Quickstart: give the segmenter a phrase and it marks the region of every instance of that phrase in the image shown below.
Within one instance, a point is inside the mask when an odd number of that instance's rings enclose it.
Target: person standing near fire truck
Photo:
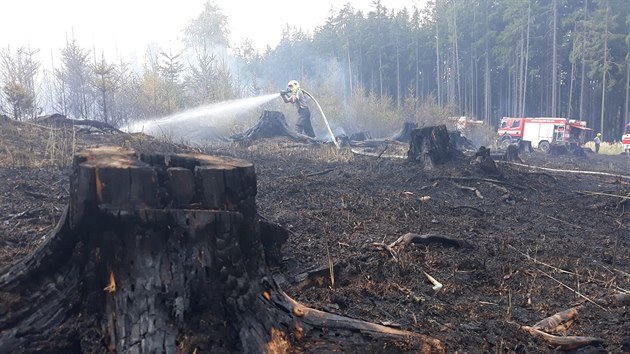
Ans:
[[[595,139],[594,137],[595,148],[595,152],[598,153],[599,153],[599,151],[601,143],[601,133],[597,133]]]

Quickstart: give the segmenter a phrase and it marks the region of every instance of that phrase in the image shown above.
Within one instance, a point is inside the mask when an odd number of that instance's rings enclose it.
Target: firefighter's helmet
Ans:
[[[299,88],[299,84],[298,81],[294,80],[290,80],[287,85],[290,90],[294,93],[296,93],[297,92]]]

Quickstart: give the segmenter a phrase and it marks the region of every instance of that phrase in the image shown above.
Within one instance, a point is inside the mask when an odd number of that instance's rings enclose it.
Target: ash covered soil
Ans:
[[[520,329],[560,311],[583,304],[574,323],[559,334],[602,338],[603,342],[573,351],[583,353],[630,352],[630,305],[605,301],[612,295],[630,292],[630,179],[612,175],[630,175],[630,157],[589,154],[582,157],[569,155],[554,157],[540,153],[520,155],[525,164],[553,169],[606,172],[611,175],[582,174],[550,171],[499,163],[503,177],[489,176],[470,163],[472,157],[466,156],[431,170],[423,170],[419,164],[400,159],[364,156],[326,146],[308,146],[275,139],[243,146],[227,143],[204,148],[203,152],[242,158],[255,163],[258,181],[257,205],[260,216],[289,230],[291,235],[284,245],[282,263],[271,268],[285,292],[308,306],[342,315],[401,328],[439,338],[446,344],[449,352],[512,352],[525,353],[554,352],[558,349]],[[49,128],[8,121],[0,123],[0,224],[0,268],[29,254],[48,237],[68,202],[70,167],[52,152]],[[140,152],[191,152],[189,147],[158,141],[146,136],[78,134],[75,143],[56,147],[60,157],[85,147],[109,144],[135,148]],[[439,244],[412,244],[392,250],[373,244],[390,244],[406,233],[437,234],[462,241],[463,247]],[[433,290],[426,273],[444,285],[439,291]]]

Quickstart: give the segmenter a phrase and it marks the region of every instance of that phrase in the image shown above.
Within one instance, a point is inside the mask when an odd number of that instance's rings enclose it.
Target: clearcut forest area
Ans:
[[[416,162],[389,156],[407,154],[405,144],[392,145],[385,155],[379,148],[373,156],[354,154],[348,147],[336,148],[330,144],[303,144],[281,137],[238,143],[228,142],[195,148],[157,140],[144,134],[93,134],[0,119],[0,268],[1,335],[13,327],[1,318],[21,311],[11,306],[4,276],[11,265],[27,259],[53,235],[71,196],[72,154],[88,147],[111,145],[134,149],[137,153],[199,153],[240,158],[254,163],[257,187],[255,202],[259,219],[278,225],[289,234],[276,259],[268,267],[279,287],[293,299],[309,308],[423,335],[439,340],[446,352],[533,353],[566,351],[576,353],[630,352],[630,173],[630,157],[622,155],[552,155],[539,152],[520,153],[521,164],[496,161],[500,175],[488,175],[475,162],[474,151],[463,153],[447,163],[428,169]],[[70,352],[107,352],[108,346],[96,335],[92,340],[85,336],[79,343],[54,343],[56,337],[40,338],[42,348],[65,348]],[[285,352],[317,352],[317,341],[305,342],[290,334]],[[407,352],[404,338],[381,348],[383,352]],[[60,339],[82,334],[78,325],[60,334]],[[563,311],[560,322],[538,322]],[[409,233],[426,236],[413,239],[398,239]],[[205,352],[200,344],[194,352]]]

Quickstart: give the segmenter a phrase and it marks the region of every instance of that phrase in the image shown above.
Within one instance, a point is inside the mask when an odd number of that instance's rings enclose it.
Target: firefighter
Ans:
[[[594,137],[595,148],[595,152],[598,153],[599,153],[600,146],[601,142],[601,133],[597,133],[595,139]]]
[[[287,90],[281,91],[280,94],[285,103],[294,103],[298,110],[299,117],[296,126],[296,132],[312,137],[316,137],[311,122],[311,112],[306,102],[305,95],[299,84],[296,80],[289,81]]]

